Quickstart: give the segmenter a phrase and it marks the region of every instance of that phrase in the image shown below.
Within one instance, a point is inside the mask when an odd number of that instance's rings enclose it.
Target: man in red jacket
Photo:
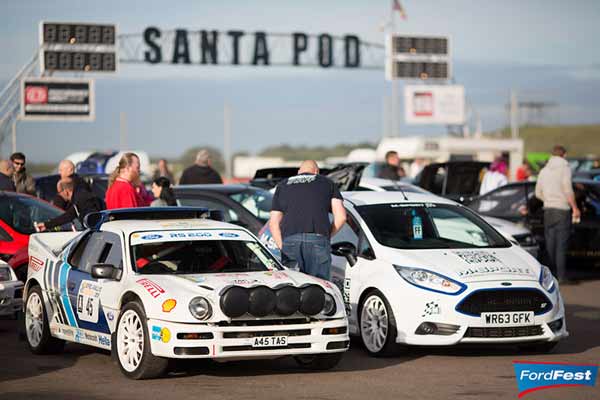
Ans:
[[[143,194],[143,189],[140,182],[140,164],[138,156],[134,153],[125,153],[121,158],[117,167],[110,176],[108,189],[106,193],[106,208],[109,209],[139,207],[145,207],[151,204]]]

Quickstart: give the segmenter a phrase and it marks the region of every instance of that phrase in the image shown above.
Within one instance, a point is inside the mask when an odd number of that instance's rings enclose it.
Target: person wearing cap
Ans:
[[[318,164],[313,160],[304,160],[301,165],[297,175],[284,180],[277,185],[272,201],[269,225],[273,238],[282,255],[282,262],[288,267],[326,280],[330,280],[331,270],[331,256],[330,237],[334,236],[342,227],[346,220],[346,213],[340,191],[331,180],[319,174]],[[328,220],[330,211],[333,215],[333,221]]]
[[[19,193],[25,193],[31,195],[35,195],[36,191],[35,182],[31,175],[27,173],[25,165],[26,163],[26,158],[24,154],[20,152],[16,152],[9,157],[13,164],[14,172],[12,176],[14,183],[15,187],[15,191]]]
[[[179,182],[180,185],[187,184],[222,184],[223,182],[221,177],[218,172],[211,167],[211,158],[210,153],[204,149],[197,153],[195,164],[185,169],[183,172]]]
[[[566,256],[571,227],[572,219],[577,223],[581,214],[576,202],[572,184],[571,170],[565,157],[567,149],[557,144],[553,149],[551,158],[540,172],[535,187],[535,196],[543,202],[544,214],[544,227],[545,245],[553,273],[560,282],[566,282]]]

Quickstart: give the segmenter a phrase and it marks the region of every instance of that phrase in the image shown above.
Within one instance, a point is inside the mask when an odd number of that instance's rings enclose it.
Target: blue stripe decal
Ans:
[[[67,285],[67,280],[68,274],[70,270],[70,266],[65,262],[63,262],[60,267],[59,276],[59,288],[63,307],[67,315],[68,320],[70,325],[77,328],[77,323],[71,306],[68,294]]]

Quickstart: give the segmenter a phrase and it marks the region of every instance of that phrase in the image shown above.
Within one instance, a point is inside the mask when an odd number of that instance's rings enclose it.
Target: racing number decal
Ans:
[[[98,317],[101,287],[100,285],[92,281],[83,280],[80,287],[77,298],[77,313],[80,320],[94,323],[98,323]]]

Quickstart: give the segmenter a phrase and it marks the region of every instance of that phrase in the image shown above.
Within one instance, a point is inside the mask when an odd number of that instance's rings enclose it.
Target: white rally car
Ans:
[[[557,283],[549,270],[519,246],[509,241],[470,209],[435,195],[411,192],[344,192],[344,203],[348,213],[348,223],[332,240],[333,265],[332,278],[342,289],[349,317],[350,333],[359,335],[368,351],[375,355],[390,353],[397,343],[413,345],[452,345],[460,343],[514,343],[538,351],[550,351],[559,340],[567,336],[564,307]]]
[[[66,340],[110,350],[115,354],[123,373],[130,378],[138,379],[158,376],[164,372],[169,358],[207,358],[223,360],[293,356],[304,368],[327,369],[336,365],[349,344],[346,315],[340,290],[330,283],[301,273],[284,269],[248,230],[208,218],[207,210],[177,208],[112,210],[88,216],[88,231],[80,232],[33,234],[30,239],[29,255],[43,262],[29,265],[28,278],[25,289],[25,319],[27,340],[33,353],[60,351]]]

